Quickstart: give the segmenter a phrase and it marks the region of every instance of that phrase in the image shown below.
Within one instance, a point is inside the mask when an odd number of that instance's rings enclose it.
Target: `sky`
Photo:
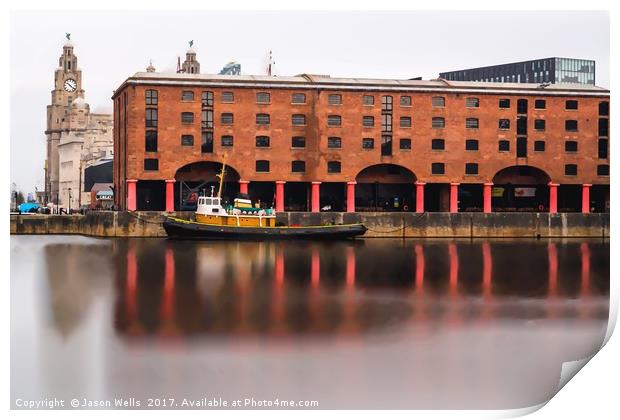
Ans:
[[[158,71],[175,71],[178,56],[184,57],[189,40],[193,40],[202,73],[218,73],[226,63],[233,60],[241,63],[242,74],[264,74],[269,50],[273,51],[276,74],[285,76],[305,73],[328,74],[334,77],[409,78],[420,76],[424,79],[436,78],[440,72],[554,56],[595,59],[597,85],[610,88],[609,57],[609,13],[599,11],[324,11],[48,11],[12,11],[10,18],[10,179],[25,193],[43,189],[44,178],[46,106],[50,103],[54,72],[65,41],[65,33],[69,31],[82,73],[82,86],[92,112],[112,112],[111,94],[127,77],[146,68],[151,60]]]

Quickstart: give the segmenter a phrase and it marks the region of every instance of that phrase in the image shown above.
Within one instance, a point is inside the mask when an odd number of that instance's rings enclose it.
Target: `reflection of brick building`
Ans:
[[[594,86],[521,84],[402,80],[342,79],[309,75],[286,77],[167,74],[150,71],[129,77],[114,93],[115,155],[114,179],[119,207],[129,209],[179,209],[183,185],[215,182],[214,176],[225,153],[228,166],[224,196],[247,191],[269,205],[273,201],[278,210],[313,210],[329,204],[333,210],[373,209],[422,211],[509,210],[602,211],[609,198],[609,161],[608,157],[609,91]]]

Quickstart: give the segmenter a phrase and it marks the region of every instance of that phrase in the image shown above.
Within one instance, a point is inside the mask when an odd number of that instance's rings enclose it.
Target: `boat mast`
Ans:
[[[220,173],[221,174],[215,175],[220,178],[218,193],[217,197],[220,198],[221,198],[222,189],[223,185],[223,182],[225,174],[225,170],[226,162],[225,164],[226,156],[227,155],[224,155],[224,159],[222,165],[222,169]]]

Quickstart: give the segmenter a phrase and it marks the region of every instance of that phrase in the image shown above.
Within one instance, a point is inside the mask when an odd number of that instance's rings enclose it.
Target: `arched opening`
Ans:
[[[531,166],[511,166],[498,171],[493,178],[492,199],[492,207],[493,211],[549,211],[549,189],[548,184],[551,180],[548,174],[542,170]]]
[[[398,165],[390,164],[378,164],[366,168],[359,172],[356,177],[356,183],[355,206],[357,211],[415,211],[415,191],[414,184],[416,180],[415,174],[407,168]]]
[[[175,210],[188,211],[192,211],[196,210],[198,194],[203,193],[210,196],[212,190],[217,195],[219,186],[219,179],[217,176],[221,171],[222,167],[222,163],[209,161],[202,161],[188,164],[178,169],[175,174],[175,186],[174,190]],[[239,192],[239,183],[240,177],[238,172],[233,168],[227,165],[225,169],[224,182],[222,188],[222,197],[224,203],[231,203]]]

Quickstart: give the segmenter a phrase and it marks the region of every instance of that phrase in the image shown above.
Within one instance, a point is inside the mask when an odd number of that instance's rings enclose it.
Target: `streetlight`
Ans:
[[[71,214],[71,189],[69,186],[68,190],[68,194],[69,198],[68,203],[68,214]]]

